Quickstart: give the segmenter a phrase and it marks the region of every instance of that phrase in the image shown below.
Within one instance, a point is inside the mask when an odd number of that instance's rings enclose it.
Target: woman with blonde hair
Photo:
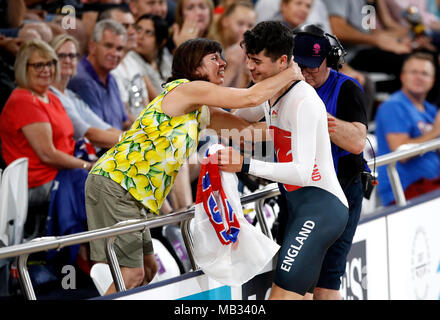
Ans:
[[[73,139],[74,131],[72,123],[59,99],[49,90],[50,85],[59,77],[60,70],[58,57],[52,48],[42,40],[29,40],[22,45],[17,55],[14,67],[16,80],[18,87],[12,93],[6,103],[0,116],[0,138],[2,145],[2,152],[6,165],[23,156],[29,159],[28,175],[29,201],[30,205],[42,203],[49,201],[52,182],[60,169],[68,169],[79,168],[90,170],[92,163],[74,157],[75,142]]]
[[[67,34],[61,34],[52,40],[51,45],[55,51],[59,60],[60,73],[60,77],[51,85],[50,89],[60,100],[74,126],[74,138],[78,139],[85,137],[95,146],[103,148],[110,148],[116,144],[122,131],[112,127],[96,115],[87,104],[75,93],[67,88],[67,84],[75,74],[79,56],[79,45],[77,40],[73,37]]]
[[[178,0],[176,10],[175,22],[172,27],[172,42],[174,43],[169,46],[170,51],[172,52],[181,44],[187,40],[198,38],[212,38],[213,34],[213,20],[214,2],[211,0]]]

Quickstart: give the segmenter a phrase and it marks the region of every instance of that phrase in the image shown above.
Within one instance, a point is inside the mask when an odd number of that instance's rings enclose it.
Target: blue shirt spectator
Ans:
[[[437,113],[437,108],[433,105],[426,101],[424,103],[425,111],[423,112],[417,109],[411,101],[402,91],[398,91],[391,96],[389,100],[382,104],[378,110],[376,117],[376,127],[375,132],[378,142],[378,155],[383,155],[392,152],[387,140],[387,134],[398,133],[406,133],[412,138],[416,138],[421,136],[431,129]],[[404,163],[398,162],[396,166],[404,191],[412,184],[422,179],[434,179],[440,176],[440,158],[437,152],[433,151],[413,158]],[[387,173],[386,166],[378,167],[379,177],[378,191],[383,205],[388,205],[395,200]]]
[[[111,74],[107,75],[106,85],[101,81],[90,62],[89,62],[85,56],[79,63],[76,76],[72,78],[68,86],[68,88],[77,93],[91,108],[100,118],[113,127],[123,130],[123,123],[128,120],[127,114],[120,97],[117,83]]]

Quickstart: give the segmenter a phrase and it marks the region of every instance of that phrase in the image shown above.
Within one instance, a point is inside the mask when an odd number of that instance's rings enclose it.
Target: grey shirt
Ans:
[[[365,17],[362,12],[362,8],[367,5],[367,0],[323,0],[324,4],[326,5],[329,17],[333,16],[337,16],[341,17],[345,19],[347,23],[356,29],[361,32],[368,33],[371,31],[363,28],[362,24]],[[372,48],[368,45],[354,45],[347,43],[343,43],[344,47],[348,50],[348,54],[345,59],[349,62],[357,53],[359,51],[366,48]]]
[[[50,89],[60,100],[73,124],[74,128],[74,139],[76,140],[85,136],[86,132],[92,127],[98,128],[104,130],[110,129],[112,127],[105,122],[93,112],[89,106],[75,93],[67,88],[64,93],[63,93],[51,85]]]
[[[343,18],[351,25],[359,31],[364,32],[370,32],[362,27],[362,23],[364,16],[362,13],[362,8],[367,5],[367,0],[337,0],[339,1],[331,0],[323,0],[325,5],[326,5],[329,16],[339,16]]]

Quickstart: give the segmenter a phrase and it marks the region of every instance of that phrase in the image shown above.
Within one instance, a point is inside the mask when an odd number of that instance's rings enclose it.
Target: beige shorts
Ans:
[[[141,219],[146,217],[143,205],[117,183],[107,177],[96,175],[89,175],[86,181],[85,188],[85,200],[87,215],[88,230],[93,230],[112,226],[119,222],[131,219]],[[138,231],[117,236],[114,243],[115,252],[121,267],[142,268],[144,255],[154,254],[150,232],[147,228],[144,232]],[[98,262],[108,262],[106,257],[105,248],[105,239],[94,240],[90,242],[91,256],[91,260]]]

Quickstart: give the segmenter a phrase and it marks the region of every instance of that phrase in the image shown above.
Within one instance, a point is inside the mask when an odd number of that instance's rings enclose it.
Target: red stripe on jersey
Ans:
[[[286,131],[274,126],[270,126],[270,130],[274,143],[275,155],[277,162],[292,162],[293,160],[292,154],[291,133],[290,131]],[[284,188],[289,192],[302,188],[299,186],[283,184]]]

